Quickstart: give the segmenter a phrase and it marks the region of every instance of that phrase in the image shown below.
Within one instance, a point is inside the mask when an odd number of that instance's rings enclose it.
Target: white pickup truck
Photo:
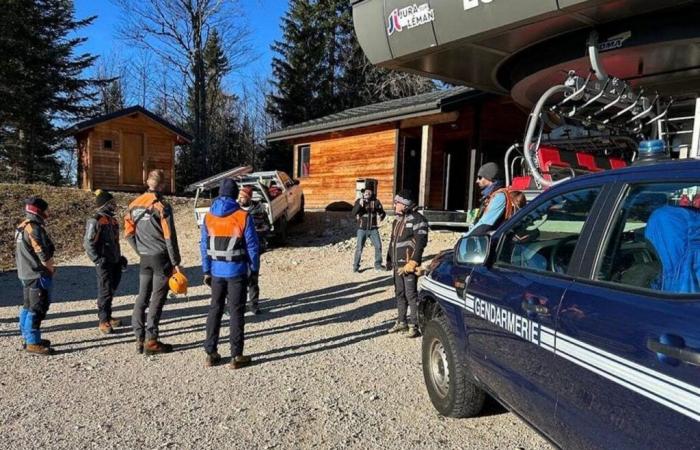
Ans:
[[[254,218],[259,237],[266,247],[269,237],[274,237],[278,243],[286,242],[288,223],[303,220],[304,210],[304,196],[298,181],[290,178],[285,172],[279,171],[253,172],[250,167],[239,167],[229,171],[221,173],[191,185],[185,191],[196,191],[194,209],[197,224],[201,227],[205,215],[209,210],[210,201],[204,200],[203,193],[210,200],[213,193],[218,187],[222,179],[229,178],[234,179],[240,189],[248,185],[253,189],[251,213]]]

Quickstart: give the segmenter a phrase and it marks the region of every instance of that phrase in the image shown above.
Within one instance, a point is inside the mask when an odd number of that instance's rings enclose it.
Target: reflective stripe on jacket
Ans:
[[[246,252],[244,236],[248,214],[245,210],[240,209],[225,217],[220,217],[207,213],[204,220],[204,226],[206,226],[208,235],[207,248],[207,254],[211,259],[216,261],[239,262],[246,260]]]

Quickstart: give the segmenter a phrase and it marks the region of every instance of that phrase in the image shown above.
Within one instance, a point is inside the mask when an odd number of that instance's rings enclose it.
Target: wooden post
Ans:
[[[171,194],[175,194],[175,142],[174,140],[171,146],[171,165],[170,169],[171,181]]]
[[[88,190],[93,191],[94,174],[93,153],[91,146],[91,137],[93,133],[93,129],[88,132],[87,142],[87,146],[89,166],[89,174],[87,186]]]
[[[432,152],[433,136],[433,125],[422,125],[421,144],[421,160],[420,175],[419,198],[418,205],[421,207],[428,207],[429,203]]]
[[[469,179],[468,192],[468,211],[472,210],[474,206],[474,193],[476,169],[476,164],[477,150],[473,148],[470,153],[470,162],[468,178]]]

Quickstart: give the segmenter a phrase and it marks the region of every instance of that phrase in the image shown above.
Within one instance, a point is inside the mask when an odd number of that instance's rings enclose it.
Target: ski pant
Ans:
[[[139,286],[139,293],[135,303],[132,318],[132,324],[135,336],[139,340],[158,340],[158,327],[162,312],[168,293],[168,281],[173,269],[167,255],[142,255],[140,263]]]
[[[52,279],[47,276],[41,276],[40,278],[32,280],[21,280],[23,287],[23,304],[19,314],[19,321],[20,333],[27,344],[41,344],[41,336],[40,327],[42,322],[45,318],[49,308],[50,302],[52,283]]]
[[[260,289],[259,288],[259,273],[251,273],[248,278],[248,300],[250,304],[251,308],[257,308],[258,306]]]
[[[212,297],[206,324],[206,339],[204,343],[204,348],[207,353],[217,352],[222,316],[228,298],[231,353],[232,357],[243,355],[244,346],[244,320],[246,297],[246,289],[248,281],[246,277],[225,278],[213,277],[211,287]]]
[[[96,265],[98,295],[97,299],[98,317],[100,322],[108,322],[112,317],[112,304],[114,294],[121,280],[122,272],[121,263],[102,262],[104,263]]]
[[[407,314],[408,316],[408,324],[413,325],[417,325],[417,276],[414,274],[399,275],[395,269],[394,274],[395,291],[398,310],[398,323],[407,323]]]
[[[375,260],[374,265],[375,269],[381,269],[382,263],[382,249],[381,240],[378,229],[374,228],[370,230],[358,229],[357,232],[357,241],[353,264],[353,269],[358,270],[359,268],[363,249],[368,237],[370,239],[374,248],[375,256]]]

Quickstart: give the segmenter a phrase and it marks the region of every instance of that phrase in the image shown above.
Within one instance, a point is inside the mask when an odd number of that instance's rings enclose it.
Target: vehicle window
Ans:
[[[559,273],[566,273],[577,242],[585,222],[600,191],[598,187],[570,192],[553,198],[540,205],[520,220],[502,237],[503,243],[498,255],[497,262],[512,266],[525,267],[536,270]]]
[[[700,208],[700,186],[687,183],[670,183],[666,184],[651,184],[631,186],[617,213],[614,225],[606,238],[603,252],[596,271],[596,279],[634,287],[674,293],[700,293]]]

